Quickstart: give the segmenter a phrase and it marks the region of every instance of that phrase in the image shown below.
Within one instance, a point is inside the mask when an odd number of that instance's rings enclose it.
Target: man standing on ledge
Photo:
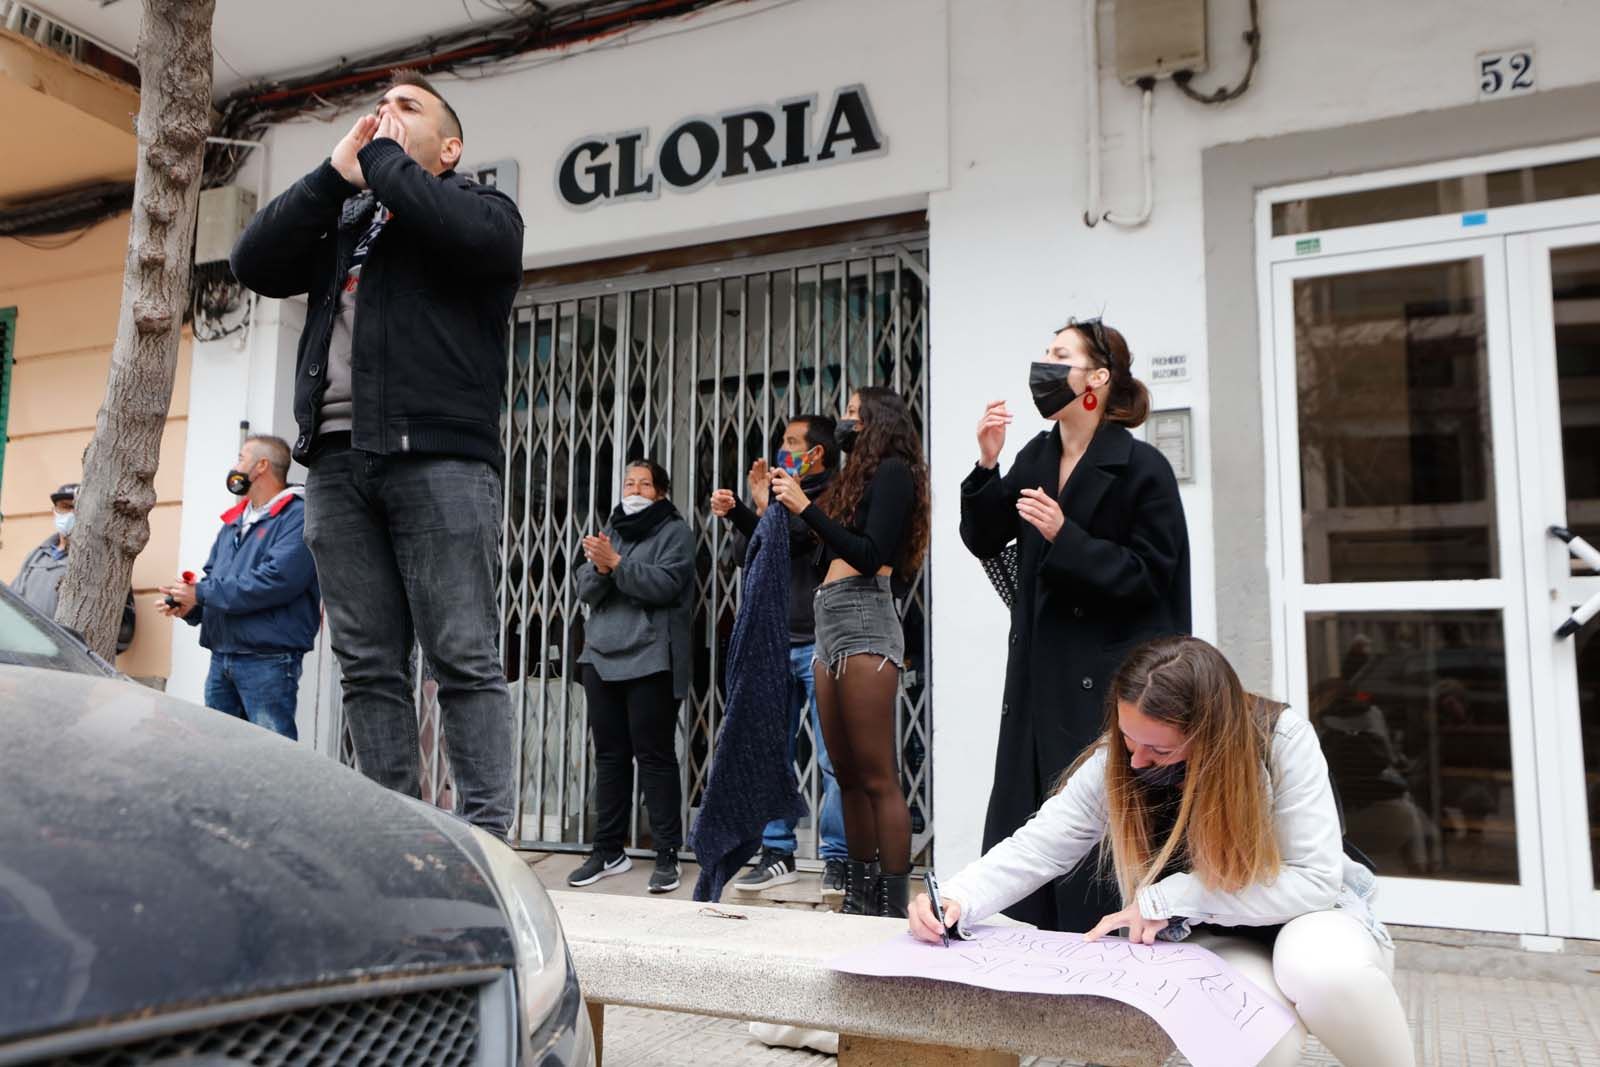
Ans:
[[[359,768],[370,778],[413,797],[420,794],[419,742],[410,663],[413,644],[419,642],[438,687],[444,737],[462,816],[492,833],[507,836],[513,816],[515,751],[513,723],[500,652],[494,576],[502,498],[499,418],[505,383],[510,309],[521,280],[523,220],[511,199],[454,171],[463,147],[460,118],[428,81],[415,72],[397,71],[372,114],[359,118],[326,161],[265,207],[242,235],[232,255],[233,274],[245,285],[268,298],[308,295],[308,311],[297,354],[294,411],[298,427],[294,456],[307,466],[305,535],[317,565]]]

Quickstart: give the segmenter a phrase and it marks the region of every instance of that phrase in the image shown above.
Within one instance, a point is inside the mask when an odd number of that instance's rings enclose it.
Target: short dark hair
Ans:
[[[808,448],[822,447],[824,468],[835,472],[838,468],[840,454],[835,435],[836,421],[832,418],[825,415],[807,413],[794,416],[788,421],[792,423],[802,423],[805,427],[805,437]]]
[[[443,106],[449,118],[444,131],[447,136],[451,136],[464,140],[462,125],[456,112],[446,99],[420,71],[410,68],[397,68],[391,72],[389,81],[384,88],[384,94],[398,86],[411,86],[422,89],[437,98]]]
[[[251,435],[245,439],[244,445],[255,445],[256,458],[266,460],[274,474],[279,480],[286,481],[291,459],[290,447],[284,439],[270,435]]]
[[[670,491],[670,478],[665,468],[652,459],[645,457],[641,457],[629,461],[626,465],[628,469],[640,467],[648,469],[650,473],[653,487],[659,496],[667,496]]]

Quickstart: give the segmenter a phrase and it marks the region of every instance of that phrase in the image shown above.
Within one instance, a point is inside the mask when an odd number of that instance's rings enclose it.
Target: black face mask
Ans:
[[[1029,380],[1030,391],[1039,412],[1043,418],[1053,418],[1080,396],[1069,384],[1069,374],[1074,368],[1067,364],[1034,361],[1031,365]]]
[[[842,452],[849,453],[852,449],[858,437],[860,429],[859,421],[854,419],[845,419],[837,422],[835,428],[835,441]]]
[[[1186,760],[1167,765],[1152,764],[1142,768],[1131,768],[1135,778],[1141,786],[1158,788],[1177,785],[1183,781],[1186,773]]]
[[[252,481],[246,473],[235,470],[230,470],[227,476],[227,488],[230,493],[236,496],[245,496],[249,491]]]

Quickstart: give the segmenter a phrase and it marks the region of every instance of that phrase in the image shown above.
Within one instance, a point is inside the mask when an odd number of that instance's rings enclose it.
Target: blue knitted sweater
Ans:
[[[726,703],[700,811],[688,839],[702,869],[693,894],[696,900],[717,901],[724,886],[760,847],[764,826],[774,818],[803,818],[807,809],[799,794],[793,766],[788,762],[789,612],[789,530],[786,510],[775,502],[767,510],[751,539],[743,571],[742,597],[728,649],[726,664]]]

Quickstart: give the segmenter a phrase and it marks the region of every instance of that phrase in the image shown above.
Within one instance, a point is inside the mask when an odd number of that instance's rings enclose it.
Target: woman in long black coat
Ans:
[[[1152,637],[1191,631],[1189,548],[1186,523],[1175,477],[1163,454],[1128,433],[1148,415],[1148,391],[1131,373],[1131,355],[1121,333],[1091,319],[1062,328],[1030,372],[1030,391],[1041,414],[1053,424],[1024,446],[1011,469],[1001,476],[997,463],[1011,416],[1002,401],[988,405],[978,427],[979,463],[962,483],[962,540],[976,557],[987,560],[1017,541],[1017,576],[995,771],[984,831],[984,851],[1010,835],[1038,809],[1060,775],[1105,726],[1104,691],[1130,649]],[[1115,886],[1101,877],[1093,854],[1074,873],[1007,909],[1008,915],[1044,928],[1083,932],[1122,907]]]

